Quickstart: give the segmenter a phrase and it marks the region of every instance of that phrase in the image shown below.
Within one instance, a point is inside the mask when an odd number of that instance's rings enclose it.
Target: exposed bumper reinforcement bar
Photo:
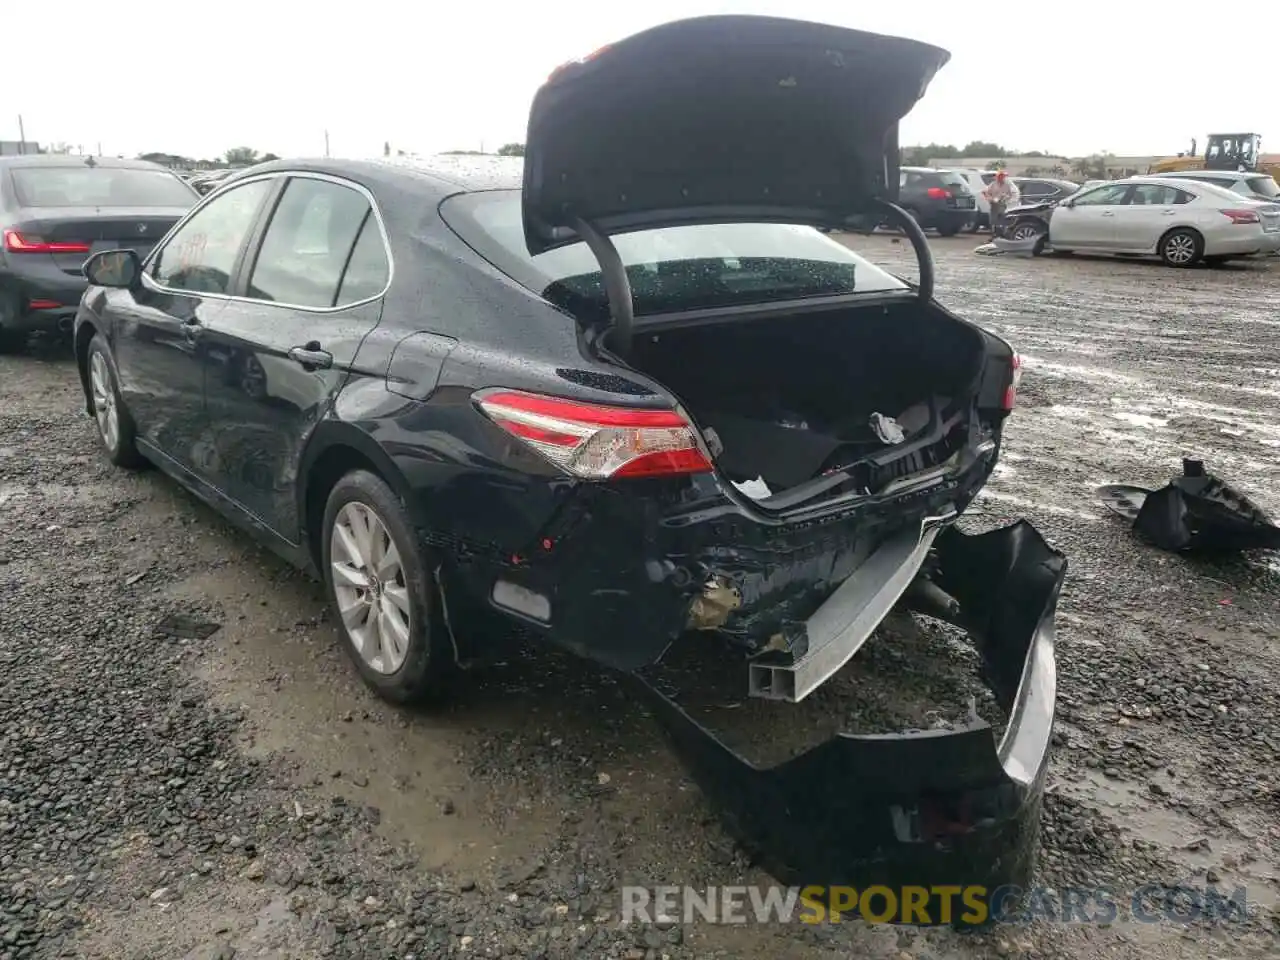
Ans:
[[[748,665],[748,691],[750,696],[793,702],[801,701],[838,671],[855,655],[908,588],[926,559],[942,524],[956,516],[954,512],[942,516],[925,518],[917,532],[908,531],[893,538],[879,547],[806,622],[807,650],[793,661],[780,651],[773,651]]]
[[[982,888],[985,897],[1000,886],[1029,883],[1038,845],[1040,814],[1056,698],[1054,619],[1067,562],[1030,524],[1023,522],[975,536],[948,527],[933,540],[939,562],[936,584],[961,603],[957,621],[968,630],[981,656],[986,677],[1010,721],[998,742],[990,725],[975,716],[963,729],[882,735],[840,735],[776,767],[761,769],[742,758],[639,674],[631,674],[671,737],[677,753],[743,845],[780,881],[797,886],[852,887],[924,888],[928,893],[927,916],[914,922],[956,922],[954,908],[943,913],[942,900],[959,902],[957,888]]]

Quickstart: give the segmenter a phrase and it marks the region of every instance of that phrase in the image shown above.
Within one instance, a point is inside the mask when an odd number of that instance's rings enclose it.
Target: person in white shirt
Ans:
[[[991,207],[990,217],[992,237],[996,235],[1003,218],[1005,210],[1018,202],[1020,196],[1017,186],[1007,176],[1005,170],[999,170],[993,182],[987,186],[984,195],[989,202]]]

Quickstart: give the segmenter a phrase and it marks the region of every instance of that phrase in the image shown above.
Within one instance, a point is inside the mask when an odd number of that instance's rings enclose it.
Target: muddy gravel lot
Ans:
[[[1242,922],[1062,923],[1048,919],[971,934],[844,924],[621,926],[622,885],[768,883],[720,829],[655,728],[614,680],[558,654],[524,650],[468,679],[464,697],[440,712],[399,712],[372,698],[340,655],[319,586],[262,552],[157,472],[116,472],[100,457],[68,354],[51,346],[0,360],[0,959],[49,957],[230,959],[234,957],[817,958],[1139,957],[1190,958],[1277,956],[1280,931],[1280,559],[1266,554],[1224,562],[1193,561],[1142,546],[1093,499],[1093,486],[1118,481],[1160,486],[1192,454],[1280,514],[1280,266],[1180,271],[1139,263],[1075,259],[1011,260],[973,256],[973,238],[935,242],[941,300],[1007,336],[1025,356],[1025,379],[997,475],[964,522],[971,530],[1026,516],[1071,560],[1059,617],[1060,711],[1040,862],[1045,886],[1106,885],[1122,893],[1147,883],[1246,888],[1249,914]],[[845,672],[798,710],[804,732],[912,719],[905,703],[963,701],[972,660],[926,624],[895,619]],[[769,716],[735,689],[698,707],[732,738],[765,726]],[[876,236],[848,242],[898,269],[911,262],[907,244]]]

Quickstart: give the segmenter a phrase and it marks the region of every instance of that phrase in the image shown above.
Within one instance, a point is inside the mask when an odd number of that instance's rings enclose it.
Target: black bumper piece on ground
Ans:
[[[905,887],[928,890],[925,913],[914,916],[914,923],[982,923],[987,913],[970,911],[962,920],[960,887],[970,897],[989,904],[997,888],[1028,885],[1034,866],[1056,695],[1054,632],[1056,606],[1068,563],[1028,522],[974,536],[949,527],[934,543],[939,566],[933,582],[961,603],[959,619],[979,649],[987,679],[1010,722],[998,742],[990,725],[975,716],[964,729],[861,736],[842,734],[774,768],[760,769],[742,758],[639,675],[634,676],[694,778],[723,814],[728,827],[774,876],[790,886],[855,887],[885,886],[901,899]]]

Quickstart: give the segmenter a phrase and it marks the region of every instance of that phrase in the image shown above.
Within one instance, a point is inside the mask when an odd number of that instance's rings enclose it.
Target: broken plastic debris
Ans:
[[[1263,510],[1246,495],[1205,470],[1202,460],[1183,459],[1183,474],[1158,491],[1127,485],[1107,485],[1096,489],[1106,508],[1132,523],[1135,533],[1153,545],[1171,551],[1227,551],[1261,549],[1280,549],[1280,530]]]
[[[734,481],[733,484],[740,492],[754,500],[761,500],[766,499],[772,496],[772,492],[762,477],[758,476],[755,480],[750,480],[742,482],[738,482]]]
[[[905,432],[895,419],[874,411],[869,418],[870,425],[877,436],[883,443],[892,445],[905,441]]]

